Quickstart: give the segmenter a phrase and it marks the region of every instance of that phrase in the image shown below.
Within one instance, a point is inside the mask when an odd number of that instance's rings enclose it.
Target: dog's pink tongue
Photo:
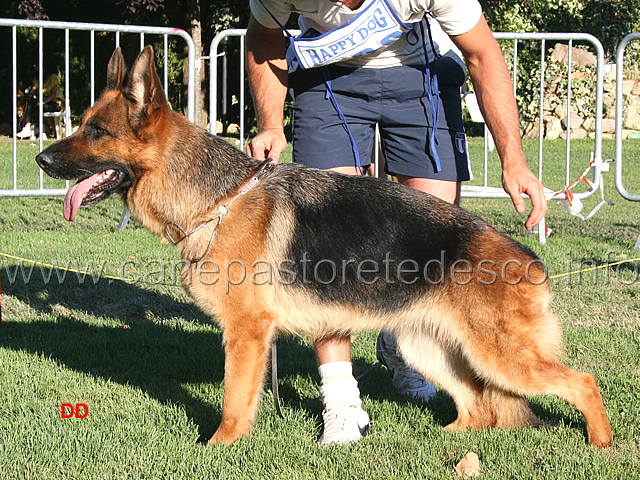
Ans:
[[[68,189],[64,201],[63,208],[64,216],[67,221],[73,221],[86,193],[90,190],[96,178],[100,174],[95,174],[77,183]]]

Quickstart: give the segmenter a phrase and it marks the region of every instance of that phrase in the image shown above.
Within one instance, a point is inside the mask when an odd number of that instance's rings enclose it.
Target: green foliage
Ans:
[[[559,0],[552,2],[545,0],[528,0],[524,2],[507,0],[508,1],[482,1],[483,11],[492,30],[498,32],[531,32],[570,33],[574,32],[589,33],[596,37],[603,45],[605,54],[605,61],[614,61],[616,47],[625,36],[640,29],[640,0],[625,1],[613,0]],[[539,112],[540,72],[540,42],[519,42],[518,47],[518,67],[516,80],[517,98],[523,125],[535,120]],[[631,42],[625,53],[625,69],[640,70],[640,42]],[[566,71],[562,71],[563,65],[551,63],[548,55],[554,45],[549,45],[545,57],[546,66],[545,81],[555,82],[556,74],[563,78],[566,86]],[[511,41],[501,43],[508,66],[513,64],[513,49]],[[591,71],[586,73],[588,78],[594,78]],[[585,101],[593,102],[593,97],[589,96]],[[577,71],[581,68],[574,65],[572,70]],[[551,85],[553,90],[558,85]]]
[[[614,58],[616,46],[627,34],[638,31],[640,27],[640,0],[559,0],[552,2],[545,0],[528,0],[524,2],[507,0],[503,1],[481,1],[485,16],[492,30],[503,32],[578,32],[591,34],[600,40],[605,50],[605,55],[610,61]]]
[[[489,1],[482,2],[483,11],[489,25],[493,31],[506,32],[519,32],[536,31],[536,23],[531,17],[531,8],[530,2],[523,2],[506,0],[497,2]]]
[[[593,115],[596,106],[595,102],[596,98],[592,93],[596,80],[596,65],[582,66],[574,64],[571,71],[571,80],[572,106],[579,111],[584,112],[589,112]],[[548,92],[555,95],[560,98],[567,95],[568,88],[569,72],[567,64],[559,61],[551,60],[545,65],[545,80]]]
[[[249,2],[225,1],[216,2],[215,8],[211,8],[210,14],[205,21],[206,29],[211,37],[220,32],[226,29],[235,28],[244,28],[248,25],[249,19]]]
[[[616,47],[623,37],[630,33],[638,31],[640,24],[640,0],[610,0],[608,1],[592,1],[586,2],[584,13],[584,21],[583,25],[584,30],[598,37],[604,47],[606,56],[613,57]]]

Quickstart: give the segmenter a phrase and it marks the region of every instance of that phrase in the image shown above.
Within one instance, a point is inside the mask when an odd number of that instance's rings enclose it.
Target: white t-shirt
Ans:
[[[478,22],[481,15],[481,7],[477,0],[386,0],[401,21],[408,24],[420,22],[428,10],[438,22],[431,22],[432,37],[437,49],[443,55],[450,50],[461,56],[448,35],[457,35],[469,32]],[[280,28],[264,7],[284,26],[293,12],[299,13],[299,23],[302,31],[312,28],[322,34],[348,23],[374,0],[365,0],[360,9],[352,10],[339,3],[328,0],[262,0],[263,6],[259,0],[250,0],[251,11],[256,20],[262,25],[268,28]],[[407,65],[424,64],[423,42],[404,34],[399,40],[370,54],[365,55],[340,63],[345,65],[381,68],[403,64]],[[434,58],[428,36],[425,40],[430,61]],[[419,34],[421,29],[416,25],[415,32]]]

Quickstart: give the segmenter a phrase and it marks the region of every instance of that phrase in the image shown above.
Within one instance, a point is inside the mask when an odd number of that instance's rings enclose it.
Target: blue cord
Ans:
[[[326,90],[325,99],[329,99],[334,107],[339,117],[342,121],[350,141],[356,166],[362,175],[366,175],[361,166],[358,148],[355,140],[351,132],[347,121],[343,113],[340,108],[332,90],[330,78],[326,67],[321,68],[325,79]]]
[[[433,74],[433,84],[432,77],[428,62],[427,49],[425,41],[424,28],[421,21],[420,24],[421,34],[424,53],[427,64],[425,72],[427,83],[427,91],[432,115],[433,123],[432,129],[429,140],[429,146],[435,165],[435,171],[439,173],[442,169],[436,146],[440,143],[436,137],[439,117],[439,91],[437,75]],[[429,38],[436,60],[439,56],[433,42],[429,20],[426,20]],[[434,102],[433,91],[435,88],[436,95]]]

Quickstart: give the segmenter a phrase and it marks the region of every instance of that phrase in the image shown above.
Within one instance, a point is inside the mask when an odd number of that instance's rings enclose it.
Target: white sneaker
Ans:
[[[397,350],[394,337],[390,334],[385,332],[381,332],[378,337],[376,347],[378,360],[387,367],[391,377],[393,386],[402,393],[427,402],[436,395],[436,389],[434,385],[426,380],[416,371],[407,365]]]
[[[354,405],[349,405],[340,407],[328,408],[323,411],[323,416],[324,430],[319,440],[320,445],[341,444],[351,444],[360,440],[366,433],[370,425],[370,421],[366,412],[361,408]]]
[[[34,136],[34,132],[30,125],[25,125],[22,130],[18,133],[16,134],[17,138],[24,139]]]

